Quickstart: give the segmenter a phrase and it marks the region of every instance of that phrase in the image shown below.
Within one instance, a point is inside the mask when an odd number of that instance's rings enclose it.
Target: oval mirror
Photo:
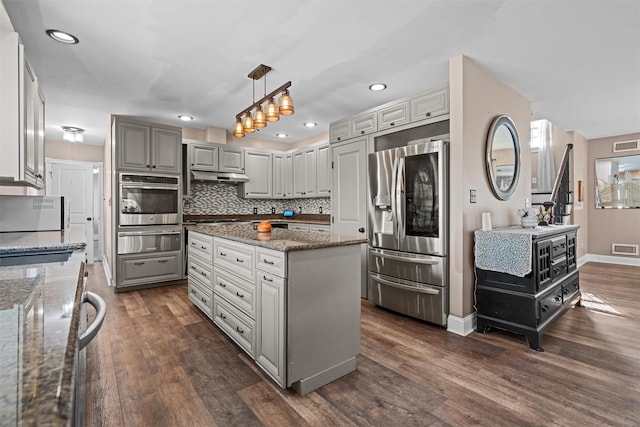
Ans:
[[[490,127],[487,140],[486,149],[486,169],[491,188],[496,197],[501,200],[508,200],[514,193],[517,187],[520,169],[520,154],[519,139],[515,124],[507,115],[502,115],[495,118]]]

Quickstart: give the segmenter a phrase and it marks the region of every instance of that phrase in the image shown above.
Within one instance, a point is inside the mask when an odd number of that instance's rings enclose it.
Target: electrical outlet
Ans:
[[[258,212],[258,211],[257,207],[254,207],[253,210],[253,214],[257,214]]]
[[[323,209],[321,205],[319,208],[319,214],[322,214],[323,213]]]
[[[276,211],[275,207],[271,207],[271,214],[275,214],[276,212]]]
[[[475,189],[471,189],[470,192],[470,203],[477,203],[476,196],[476,191]]]
[[[531,179],[531,183],[534,184],[538,183],[537,182],[537,177],[532,177]]]
[[[299,207],[299,212],[297,213],[301,214],[302,212],[302,207]]]

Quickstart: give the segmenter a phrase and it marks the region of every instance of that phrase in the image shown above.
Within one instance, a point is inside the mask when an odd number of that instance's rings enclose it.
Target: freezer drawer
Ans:
[[[448,289],[444,287],[426,285],[381,275],[370,272],[368,284],[368,297],[369,301],[379,306],[416,318],[444,326],[447,324],[448,306]]]
[[[443,257],[408,253],[369,247],[369,270],[379,274],[409,281],[436,286],[446,286],[447,257]]]

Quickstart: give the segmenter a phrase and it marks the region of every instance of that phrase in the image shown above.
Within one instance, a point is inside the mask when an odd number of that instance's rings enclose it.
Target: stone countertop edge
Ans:
[[[280,229],[274,228],[270,233],[262,233],[258,232],[250,225],[235,225],[234,224],[219,226],[188,226],[187,229],[215,237],[217,237],[274,250],[282,252],[286,252],[363,244],[368,242],[368,239],[357,236],[347,235],[331,234],[320,232]]]
[[[330,214],[299,214],[290,218],[283,217],[282,214],[264,214],[222,215],[191,215],[185,214],[183,217],[183,221],[185,225],[193,223],[221,220],[237,220],[238,222],[245,221],[262,221],[266,220],[272,222],[301,223],[309,223],[323,225],[330,225]]]
[[[514,225],[505,227],[495,228],[491,230],[475,230],[478,232],[501,232],[514,233],[529,234],[533,237],[543,236],[549,234],[559,233],[567,231],[576,230],[581,226],[572,224],[566,225],[558,225],[552,224],[547,226],[537,226],[533,228],[524,228],[519,225]]]

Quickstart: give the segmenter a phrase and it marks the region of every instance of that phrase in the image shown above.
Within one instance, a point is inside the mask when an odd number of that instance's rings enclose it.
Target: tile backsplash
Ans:
[[[186,199],[183,208],[183,213],[189,215],[214,215],[253,214],[253,209],[257,208],[257,214],[271,214],[273,207],[277,213],[287,209],[292,209],[299,213],[312,214],[331,214],[330,198],[311,198],[286,200],[266,199],[243,199],[238,197],[237,190],[237,185],[206,182],[191,181],[191,199]]]

